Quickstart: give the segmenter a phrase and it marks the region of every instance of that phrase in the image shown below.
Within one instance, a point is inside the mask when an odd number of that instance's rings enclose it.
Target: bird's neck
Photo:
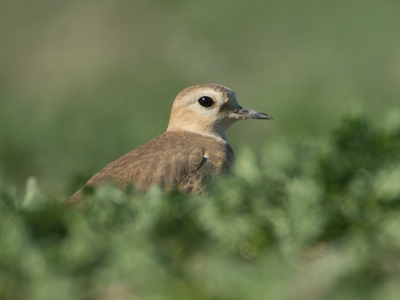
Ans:
[[[222,129],[218,130],[212,130],[214,129],[208,130],[203,129],[205,128],[199,128],[195,126],[181,126],[177,127],[173,126],[170,124],[167,129],[167,132],[190,132],[214,138],[219,141],[223,142],[228,143],[226,134],[226,130]]]

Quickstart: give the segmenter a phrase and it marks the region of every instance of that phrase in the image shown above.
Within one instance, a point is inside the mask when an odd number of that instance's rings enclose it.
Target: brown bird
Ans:
[[[229,88],[216,84],[202,84],[186,88],[178,94],[173,104],[167,131],[141,146],[131,151],[108,165],[89,180],[85,186],[96,187],[109,183],[115,183],[122,191],[130,184],[146,191],[151,185],[156,184],[166,190],[176,188],[187,194],[205,192],[205,175],[216,175],[228,169],[234,159],[234,153],[226,138],[226,133],[229,127],[238,120],[251,119],[272,119],[268,114],[241,107],[237,102],[235,92]],[[64,202],[68,204],[77,202],[83,199],[82,188]]]

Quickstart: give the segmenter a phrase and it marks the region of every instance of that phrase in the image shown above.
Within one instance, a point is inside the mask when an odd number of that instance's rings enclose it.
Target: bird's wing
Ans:
[[[170,135],[167,139],[165,135],[161,135],[140,147],[135,149],[109,164],[103,169],[97,173],[87,182],[86,186],[93,187],[98,187],[108,183],[115,183],[121,190],[125,190],[129,185],[145,190],[147,190],[151,185],[155,184],[166,190],[177,188],[181,191],[188,194],[193,193],[203,193],[205,189],[205,185],[203,181],[205,165],[208,160],[205,148],[197,146],[183,139],[177,139]],[[82,188],[65,202],[70,203],[77,202],[83,199]]]
[[[207,160],[204,148],[196,147],[166,147],[156,152],[150,151],[146,147],[143,149],[139,148],[125,155],[105,168],[94,176],[88,183],[88,185],[98,186],[103,184],[104,181],[112,181],[124,190],[129,183],[145,190],[148,189],[151,185],[156,184],[167,190],[177,187],[184,192],[188,193],[197,191],[202,177],[200,170]]]
[[[197,147],[190,144],[177,143],[169,138],[168,142],[153,140],[146,144],[126,154],[108,165],[89,180],[86,185],[96,187],[103,185],[108,182],[112,182],[123,190],[130,184],[139,188],[146,190],[155,183],[167,191],[177,187],[184,193],[201,193],[204,189],[202,182],[203,174],[202,170],[203,165],[207,162],[208,158],[203,147]]]

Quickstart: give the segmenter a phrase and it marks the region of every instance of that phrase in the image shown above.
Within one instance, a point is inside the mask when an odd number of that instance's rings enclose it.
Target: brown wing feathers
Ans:
[[[202,182],[203,174],[201,170],[208,158],[205,154],[206,150],[202,147],[194,144],[180,135],[165,133],[142,146],[126,154],[108,165],[102,170],[93,176],[86,185],[96,187],[103,185],[110,181],[123,190],[130,184],[146,191],[151,185],[156,184],[167,191],[177,187],[184,193],[202,193],[204,189]],[[82,199],[82,192],[78,191],[66,202],[75,202]]]

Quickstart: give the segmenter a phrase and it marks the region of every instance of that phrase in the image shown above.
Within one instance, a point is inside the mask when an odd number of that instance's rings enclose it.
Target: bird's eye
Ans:
[[[202,96],[204,97],[201,97],[198,101],[199,104],[204,107],[211,107],[214,103],[213,99],[207,96]]]

